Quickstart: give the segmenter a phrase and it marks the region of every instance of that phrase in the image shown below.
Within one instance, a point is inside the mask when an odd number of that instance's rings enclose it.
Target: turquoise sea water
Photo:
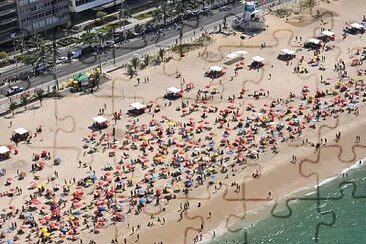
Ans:
[[[280,202],[276,210],[270,215],[259,220],[252,226],[246,227],[235,233],[227,231],[207,242],[211,244],[232,243],[277,243],[281,244],[288,243],[366,243],[366,165],[365,161],[361,164],[358,163],[345,171],[345,173],[331,179],[329,179],[321,183],[318,188],[313,188],[292,194],[287,198],[301,198],[298,200],[289,201],[289,205],[292,211],[291,213],[286,207],[285,201]],[[243,220],[242,226],[246,226]]]

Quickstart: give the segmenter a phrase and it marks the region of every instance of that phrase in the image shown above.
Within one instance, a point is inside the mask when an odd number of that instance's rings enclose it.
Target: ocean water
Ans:
[[[344,171],[338,176],[324,181],[317,187],[299,191],[291,194],[285,199],[294,198],[287,204],[291,208],[291,212],[286,206],[286,201],[282,199],[271,214],[264,216],[252,224],[248,224],[243,221],[237,225],[236,232],[231,232],[227,230],[222,233],[217,229],[215,237],[209,236],[205,242],[211,244],[234,243],[248,243],[252,244],[267,243],[277,243],[281,244],[294,243],[350,243],[354,244],[361,243],[366,243],[366,161],[365,160],[360,164],[357,162],[351,167]],[[247,219],[251,218],[249,214]]]

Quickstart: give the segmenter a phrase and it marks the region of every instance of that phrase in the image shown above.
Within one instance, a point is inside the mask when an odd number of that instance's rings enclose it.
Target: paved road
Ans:
[[[119,48],[114,49],[115,62],[120,64],[122,63],[126,63],[132,58],[135,53],[141,54],[149,52],[168,45],[174,44],[179,35],[179,31],[173,28],[164,30],[165,37],[161,35],[154,38],[150,35],[146,36],[143,40],[142,38],[136,39],[124,44]],[[199,21],[197,19],[186,21],[183,28],[183,39],[193,35],[193,30],[199,33],[202,24],[205,28],[210,25],[211,27],[221,23],[225,17],[231,19],[235,16],[240,16],[242,12],[242,4],[232,6],[232,9],[228,11],[220,10],[215,10],[212,15],[204,16],[200,16]],[[72,63],[68,64],[57,65],[57,74],[59,82],[65,81],[74,74],[92,69],[98,65],[99,61],[97,56],[92,55],[92,56],[78,60],[74,60]],[[30,81],[20,81],[15,84],[20,85],[24,87],[24,89],[29,89],[50,81],[56,80],[55,69],[51,72],[47,72],[40,76],[31,78]],[[103,67],[113,68],[114,63],[113,58],[113,49],[106,50],[100,60],[104,63]],[[15,75],[17,70],[13,69],[0,75],[0,80],[11,75]],[[8,89],[6,84],[2,87],[0,87],[0,99],[4,97],[5,90]],[[19,67],[19,72],[30,71],[31,67],[23,66]],[[282,2],[297,1],[295,0],[279,0]],[[267,3],[277,1],[275,0],[267,0]],[[227,24],[231,25],[231,20],[228,19]],[[259,5],[261,5],[263,1],[259,1]],[[62,54],[59,56],[66,56],[66,54]]]
[[[133,40],[124,44],[119,48],[114,49],[116,60],[116,62],[127,62],[130,60],[134,53],[141,53],[141,50],[152,50],[161,46],[167,46],[161,44],[166,42],[166,40],[170,40],[170,44],[175,43],[175,39],[178,38],[179,32],[175,28],[171,28],[164,31],[165,36],[160,35],[153,38],[150,34],[143,39],[141,38]],[[222,21],[226,17],[237,15],[242,12],[242,7],[240,5],[234,7],[229,11],[216,11],[213,15],[205,16],[200,16],[199,21],[193,20],[185,21],[183,29],[183,33],[191,32],[196,29],[198,33],[201,25],[206,26],[213,23]],[[79,71],[94,67],[98,65],[99,61],[97,56],[91,55],[92,56],[79,60],[74,60],[73,63],[57,65],[57,75],[60,81],[66,81],[68,76]],[[15,84],[20,85],[27,89],[31,88],[50,81],[55,80],[55,67],[51,72],[47,72],[40,76],[31,78],[30,81],[20,81]],[[108,49],[101,57],[101,61],[111,65],[114,63],[113,58],[113,49]],[[0,80],[16,74],[16,68],[0,75]],[[18,67],[18,72],[30,71],[32,66],[25,66],[23,65]],[[1,93],[0,98],[4,96],[5,90],[8,89],[6,84],[0,88]],[[65,54],[61,54],[61,56],[66,56]],[[187,36],[183,35],[183,39]]]

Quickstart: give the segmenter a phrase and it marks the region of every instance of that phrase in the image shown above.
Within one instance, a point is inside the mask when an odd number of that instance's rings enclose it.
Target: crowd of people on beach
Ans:
[[[320,124],[344,114],[358,116],[360,112],[356,104],[366,101],[365,83],[361,75],[365,72],[360,69],[357,77],[350,77],[345,60],[339,60],[334,67],[335,78],[328,78],[324,81],[329,89],[311,91],[306,83],[301,90],[292,92],[288,97],[271,98],[270,102],[257,106],[243,100],[269,98],[270,93],[263,88],[253,91],[243,90],[224,98],[219,87],[207,86],[198,90],[195,101],[166,102],[170,105],[177,104],[176,112],[182,118],[178,120],[159,113],[161,106],[152,100],[149,105],[152,109],[140,119],[128,118],[126,123],[116,123],[109,126],[99,133],[94,131],[82,138],[80,147],[84,148],[86,154],[114,152],[117,163],[106,163],[102,170],[97,170],[79,160],[79,168],[85,168],[88,173],[76,179],[62,181],[56,167],[53,176],[46,179],[47,183],[36,174],[46,166],[41,161],[51,161],[55,156],[47,152],[45,157],[35,161],[27,173],[17,172],[15,178],[24,177],[25,186],[12,188],[14,178],[7,177],[6,193],[2,196],[24,202],[20,208],[15,208],[12,204],[0,214],[0,239],[9,243],[20,241],[24,243],[44,243],[62,240],[76,240],[83,243],[80,233],[84,231],[99,233],[104,228],[125,222],[138,243],[140,237],[139,230],[165,224],[167,219],[157,214],[166,212],[169,202],[178,199],[184,199],[197,187],[213,184],[216,190],[225,182],[235,189],[236,194],[241,191],[239,184],[230,181],[230,176],[250,161],[258,160],[263,153],[278,153],[279,144],[300,138],[304,130],[315,130]],[[147,214],[150,218],[144,226],[133,224],[135,215]],[[123,126],[127,129],[124,137],[116,139],[110,128]],[[185,211],[193,207],[188,200],[180,205],[178,222],[183,219]],[[326,137],[321,142],[304,139],[303,144],[312,146],[316,150],[324,143],[329,142]],[[318,62],[326,62],[324,58],[318,58],[326,52],[324,46],[314,53]],[[260,170],[250,173],[254,179],[260,176]],[[202,240],[202,233],[194,238],[194,242]],[[296,155],[292,155],[291,163],[296,163]],[[195,89],[190,85],[185,92],[190,92]],[[156,208],[161,210],[157,213],[149,213]],[[336,136],[336,140],[340,140],[341,136],[340,131]],[[117,238],[113,238],[111,243],[118,243]],[[98,113],[103,114],[107,104]],[[296,65],[295,71],[299,71],[300,66]],[[31,143],[32,138],[28,138],[26,143]],[[123,237],[123,243],[127,243],[127,238]],[[309,62],[314,58],[309,56]],[[306,72],[312,72],[310,67]]]

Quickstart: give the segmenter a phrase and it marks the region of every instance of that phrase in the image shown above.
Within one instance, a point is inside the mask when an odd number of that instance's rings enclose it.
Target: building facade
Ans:
[[[10,34],[15,33],[16,33],[19,27],[18,16],[16,1],[17,0],[3,0],[5,1],[0,1],[0,43],[5,43],[11,41]]]
[[[20,28],[29,32],[32,33],[45,31],[54,27],[67,24],[70,19],[69,0],[19,0],[18,3],[19,18]]]

